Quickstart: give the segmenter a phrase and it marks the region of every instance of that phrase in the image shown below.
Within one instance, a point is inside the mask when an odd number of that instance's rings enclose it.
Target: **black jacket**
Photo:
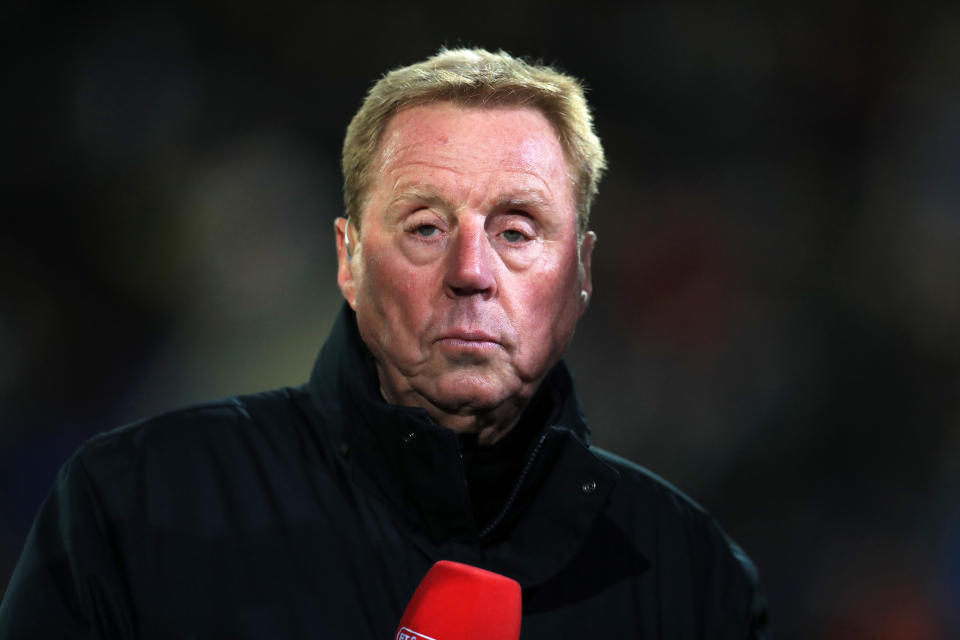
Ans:
[[[561,363],[549,375],[525,424],[535,423],[507,491],[487,518],[472,500],[457,434],[434,423],[424,411],[383,403],[369,355],[358,335],[353,315],[345,308],[322,351],[309,384],[181,410],[93,437],[65,464],[37,517],[0,609],[0,640],[31,638],[314,638],[388,640],[419,580],[438,558],[478,565],[517,579],[523,588],[522,638],[765,638],[765,607],[753,565],[702,509],[651,472],[587,444],[587,430],[567,371]]]

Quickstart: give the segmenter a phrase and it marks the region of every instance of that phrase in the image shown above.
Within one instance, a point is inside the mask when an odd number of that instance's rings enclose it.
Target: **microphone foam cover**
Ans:
[[[522,606],[521,589],[519,583],[503,575],[464,564],[442,560],[434,564],[423,579],[409,602],[395,635],[396,640],[519,640]]]

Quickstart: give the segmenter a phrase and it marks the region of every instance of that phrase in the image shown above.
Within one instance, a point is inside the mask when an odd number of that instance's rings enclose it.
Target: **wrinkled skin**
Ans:
[[[438,423],[460,432],[477,432],[480,443],[494,443],[509,431],[550,368],[560,359],[591,294],[590,257],[595,237],[592,232],[579,237],[571,171],[552,126],[538,110],[516,107],[476,108],[439,103],[402,110],[392,119],[384,133],[359,227],[349,222],[351,257],[345,249],[346,218],[336,220],[340,289],[356,313],[360,333],[376,360],[382,396],[390,403],[425,408]]]

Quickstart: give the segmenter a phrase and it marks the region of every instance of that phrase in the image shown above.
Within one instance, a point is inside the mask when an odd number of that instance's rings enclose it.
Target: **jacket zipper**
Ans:
[[[502,521],[505,517],[518,495],[526,477],[532,468],[533,464],[549,433],[544,433],[538,441],[526,463],[519,477],[517,482],[499,515],[485,528],[479,533],[479,538],[482,539],[489,535]]]

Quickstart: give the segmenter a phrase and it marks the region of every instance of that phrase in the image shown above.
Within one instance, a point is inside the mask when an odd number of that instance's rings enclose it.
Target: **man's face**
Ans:
[[[351,260],[344,248],[345,219],[337,220],[340,288],[356,314],[361,336],[375,357],[384,399],[397,404],[423,407],[442,423],[457,429],[458,419],[523,406],[567,346],[590,292],[589,264],[594,234],[578,241],[576,211],[569,168],[552,126],[539,111],[527,108],[471,108],[441,102],[400,111],[385,130],[362,216],[362,232],[350,225]]]

